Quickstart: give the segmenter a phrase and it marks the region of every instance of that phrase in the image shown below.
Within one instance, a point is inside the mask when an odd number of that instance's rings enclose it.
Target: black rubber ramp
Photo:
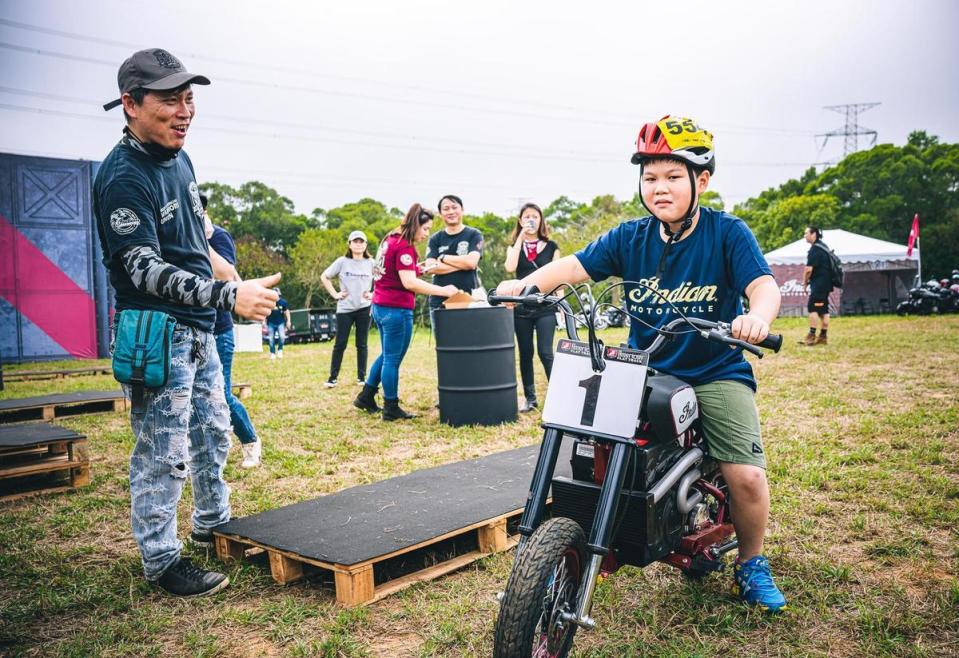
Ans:
[[[77,439],[83,436],[70,429],[47,423],[21,423],[19,424],[0,425],[0,450],[7,448],[22,448],[50,443],[49,442]]]
[[[483,457],[422,470],[369,485],[356,486],[336,493],[231,521],[217,528],[216,532],[239,537],[316,561],[346,566],[358,564],[523,508],[538,455],[539,444]],[[570,476],[569,457],[572,442],[567,440],[557,462],[556,473]]]
[[[82,391],[69,393],[0,400],[0,423],[5,423],[38,419],[50,421],[58,417],[108,411],[119,411],[130,408],[122,390],[114,390]]]
[[[56,394],[24,398],[16,398],[0,400],[0,412],[42,407],[117,400],[125,397],[121,390],[114,390],[104,391],[83,391],[70,393]]]

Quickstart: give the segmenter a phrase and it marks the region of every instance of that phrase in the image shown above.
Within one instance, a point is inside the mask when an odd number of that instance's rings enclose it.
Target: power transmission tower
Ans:
[[[816,135],[824,138],[820,150],[824,148],[829,138],[841,136],[845,137],[844,144],[844,157],[858,150],[858,138],[861,134],[871,136],[870,146],[875,145],[877,138],[877,131],[862,127],[858,123],[858,114],[881,104],[878,102],[867,103],[825,106],[824,109],[837,112],[845,115],[845,126],[840,129],[835,129],[826,133]]]

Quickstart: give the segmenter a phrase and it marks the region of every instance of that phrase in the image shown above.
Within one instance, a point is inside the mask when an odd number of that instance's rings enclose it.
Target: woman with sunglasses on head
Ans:
[[[357,353],[357,382],[362,385],[366,377],[367,355],[367,341],[369,329],[373,276],[373,260],[368,250],[366,236],[360,229],[349,233],[347,254],[336,259],[321,275],[321,282],[332,297],[337,300],[336,319],[336,337],[332,355],[329,378],[324,386],[331,388],[336,385],[343,357],[353,325],[356,326],[355,344]],[[335,277],[339,278],[340,290],[336,290],[331,281]]]
[[[518,344],[521,375],[526,403],[519,411],[530,412],[538,407],[535,385],[533,364],[534,346],[534,332],[536,336],[536,350],[549,380],[554,356],[553,343],[556,324],[554,309],[530,310],[518,305],[514,310],[514,327]],[[511,237],[512,245],[508,247],[504,266],[507,273],[516,273],[516,278],[521,279],[543,266],[560,257],[559,247],[555,241],[549,239],[549,230],[541,209],[535,203],[527,203],[521,208]]]
[[[459,291],[455,285],[438,286],[416,278],[422,272],[417,264],[418,256],[415,245],[428,238],[434,214],[416,202],[409,210],[400,226],[387,235],[378,248],[374,270],[374,290],[372,300],[372,316],[378,328],[381,342],[381,354],[374,362],[362,390],[353,402],[354,406],[369,412],[382,411],[374,399],[381,382],[383,386],[383,420],[390,421],[415,417],[399,407],[398,391],[399,368],[411,341],[413,332],[413,312],[416,294],[434,295],[448,297]]]

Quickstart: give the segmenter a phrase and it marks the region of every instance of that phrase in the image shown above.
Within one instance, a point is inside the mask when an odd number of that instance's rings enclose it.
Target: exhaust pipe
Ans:
[[[694,468],[683,476],[679,483],[676,496],[678,510],[683,514],[688,514],[693,508],[703,500],[703,494],[697,490],[693,490],[690,497],[690,490],[693,484],[702,477],[702,473],[698,468]]]
[[[700,448],[692,448],[650,489],[654,502],[658,503],[683,475],[688,470],[702,460],[704,453]]]

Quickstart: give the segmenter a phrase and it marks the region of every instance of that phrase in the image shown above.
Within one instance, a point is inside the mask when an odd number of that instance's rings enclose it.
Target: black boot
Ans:
[[[172,595],[184,598],[202,597],[214,594],[229,585],[229,578],[224,574],[213,571],[208,571],[195,566],[189,558],[181,558],[170,566],[154,584]]]
[[[408,413],[399,406],[399,399],[392,400],[384,398],[384,406],[382,416],[384,421],[402,420],[415,418],[415,415]]]
[[[363,388],[353,401],[354,406],[369,413],[373,413],[381,411],[375,400],[375,396],[377,392],[377,388],[372,387],[364,383]]]
[[[520,410],[521,413],[528,413],[533,411],[538,408],[538,403],[534,386],[527,387],[524,387],[524,393],[526,401],[525,405]]]

